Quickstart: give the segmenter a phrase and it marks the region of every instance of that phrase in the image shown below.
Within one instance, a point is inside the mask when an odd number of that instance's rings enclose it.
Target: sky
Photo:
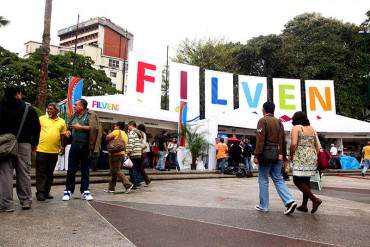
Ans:
[[[280,34],[287,22],[300,14],[307,12],[317,12],[326,17],[332,17],[347,22],[359,24],[366,19],[365,13],[370,9],[370,0],[239,0],[135,0],[53,0],[51,27],[51,44],[58,45],[59,41],[57,31],[63,28],[76,24],[79,13],[81,22],[96,17],[106,17],[116,24],[134,34],[134,51],[156,57],[165,60],[167,44],[170,48],[170,56],[174,58],[178,44],[186,38],[193,39],[206,39],[210,38],[223,39],[228,41],[245,43],[250,39],[259,35]],[[10,20],[10,24],[0,29],[0,45],[9,50],[24,56],[24,43],[28,41],[42,42],[43,23],[45,0],[2,0],[0,15]]]

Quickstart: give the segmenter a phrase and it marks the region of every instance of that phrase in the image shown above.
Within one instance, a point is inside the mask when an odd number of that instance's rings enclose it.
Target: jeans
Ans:
[[[245,169],[250,172],[251,172],[253,168],[252,165],[251,161],[251,157],[244,157],[244,159]]]
[[[129,169],[130,181],[132,183],[136,186],[140,186],[140,183],[138,171],[139,165],[140,167],[141,158],[131,158],[132,164],[133,162],[133,167]]]
[[[259,174],[258,178],[259,186],[259,194],[260,202],[259,206],[263,209],[268,210],[269,206],[269,181],[268,177],[270,176],[274,183],[276,190],[278,193],[285,206],[294,201],[294,200],[285,183],[282,177],[281,172],[283,161],[279,161],[272,164],[259,164]]]
[[[224,173],[225,167],[225,158],[220,158],[222,159],[217,159],[217,167],[220,171],[221,170],[222,173]]]
[[[176,168],[179,172],[180,170],[180,169],[177,159],[177,153],[172,153],[170,152],[168,156],[169,166],[168,164],[168,169],[172,168],[171,167],[171,165],[175,164],[176,166]]]
[[[364,164],[363,168],[362,173],[365,174],[369,168],[370,164],[370,159],[366,159],[364,160]]]
[[[163,151],[159,151],[158,154],[159,157],[158,160],[157,164],[156,169],[161,169],[162,171],[165,167],[165,153],[167,152]]]
[[[88,157],[89,153],[88,144],[74,142],[71,146],[68,159],[68,167],[66,183],[66,190],[70,191],[73,195],[75,188],[75,181],[76,173],[78,169],[79,165],[81,165],[81,183],[80,192],[83,193],[84,191],[89,190],[89,162],[90,164]]]

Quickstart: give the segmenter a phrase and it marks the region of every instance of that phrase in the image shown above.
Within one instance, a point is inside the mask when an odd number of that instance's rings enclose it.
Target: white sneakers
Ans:
[[[84,191],[81,195],[81,199],[88,201],[93,200],[93,198],[91,192],[88,190]],[[72,195],[71,191],[66,191],[65,189],[64,194],[62,200],[65,201],[69,201],[72,197],[73,193]]]
[[[71,199],[72,195],[71,191],[66,191],[65,189],[64,194],[62,200],[65,201],[69,201]]]
[[[88,190],[87,190],[83,192],[81,196],[81,199],[88,201],[94,200],[93,199],[91,192]]]

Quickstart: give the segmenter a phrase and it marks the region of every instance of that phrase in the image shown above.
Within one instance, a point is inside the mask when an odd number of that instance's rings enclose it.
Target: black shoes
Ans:
[[[285,215],[289,215],[292,214],[295,210],[297,206],[297,203],[294,201],[290,203],[286,206],[286,210],[284,212]]]

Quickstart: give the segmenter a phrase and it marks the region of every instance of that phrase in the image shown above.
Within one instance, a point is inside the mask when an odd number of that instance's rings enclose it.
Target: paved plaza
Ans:
[[[54,186],[51,193],[57,198],[47,202],[34,201],[32,209],[28,211],[22,211],[18,204],[14,213],[0,213],[0,246],[177,246],[316,246],[370,246],[370,180],[350,177],[324,176],[322,191],[316,193],[324,202],[315,215],[296,211],[292,216],[283,215],[284,208],[270,180],[270,211],[266,213],[257,212],[254,208],[258,201],[258,191],[257,178],[239,178],[154,181],[148,186],[128,194],[108,194],[102,191],[108,184],[91,184],[91,190],[96,200],[90,203],[76,198],[66,203],[61,201],[64,186]],[[288,185],[296,200],[301,203],[301,194],[290,180]]]

